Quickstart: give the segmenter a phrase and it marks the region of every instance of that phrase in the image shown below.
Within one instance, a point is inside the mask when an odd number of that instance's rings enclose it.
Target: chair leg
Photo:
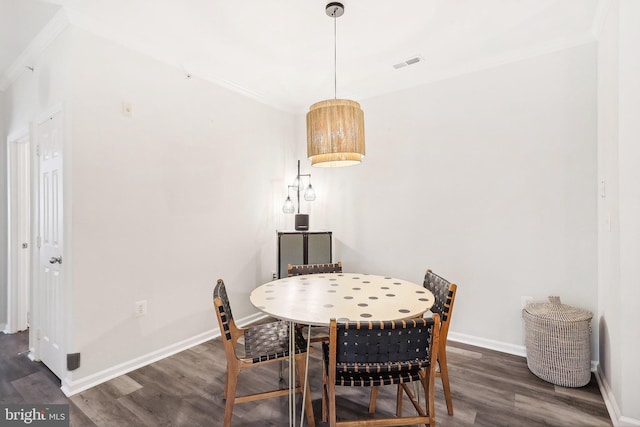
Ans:
[[[421,375],[421,382],[424,390],[425,396],[425,407],[430,420],[429,425],[431,427],[435,426],[435,401],[434,394],[435,390],[429,386],[434,383],[430,379],[430,374],[428,370],[425,370],[423,375]]]
[[[237,372],[233,372],[227,371],[227,376],[225,389],[226,395],[225,411],[224,420],[224,427],[230,427],[231,425],[232,414],[236,395],[237,379]]]
[[[449,379],[448,372],[446,356],[446,346],[442,346],[438,353],[438,363],[440,370],[440,374],[441,378],[446,402],[447,410],[449,415],[453,415],[453,410]]]
[[[226,402],[227,396],[227,392],[229,381],[229,373],[230,371],[229,366],[227,366],[225,378],[225,380],[223,392],[223,398]]]
[[[327,402],[328,398],[327,385],[327,375],[326,370],[323,362],[323,373],[322,380],[323,378],[322,389],[322,420],[323,422],[327,422]]]
[[[379,386],[373,386],[371,391],[369,409],[369,413],[373,414],[374,412],[375,414],[377,397],[379,389]]]
[[[307,419],[307,423],[309,427],[315,427],[315,421],[313,413],[312,403],[311,398],[310,389],[308,381],[303,391],[305,394],[305,410]],[[302,355],[296,358],[296,365],[299,383],[301,387],[304,387],[306,368],[306,354],[300,354]]]
[[[335,384],[328,384],[328,389],[329,411],[329,427],[336,427],[337,418],[336,411],[336,401]]]
[[[398,384],[397,389],[397,393],[396,412],[396,416],[401,418],[402,414],[402,407],[403,393],[402,389],[401,384]]]

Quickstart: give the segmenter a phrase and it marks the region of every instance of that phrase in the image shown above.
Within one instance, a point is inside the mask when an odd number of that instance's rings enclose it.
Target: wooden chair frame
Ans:
[[[430,290],[436,298],[436,303],[432,309],[432,312],[439,314],[441,317],[440,340],[441,344],[439,347],[437,360],[439,369],[436,373],[437,377],[441,377],[448,415],[453,415],[453,409],[448,370],[446,349],[447,337],[457,289],[457,285],[450,282],[434,273],[430,268],[425,272],[424,287]]]
[[[288,353],[275,355],[274,357],[257,360],[239,357],[236,352],[236,348],[239,338],[244,337],[245,331],[251,328],[241,328],[236,325],[227,302],[226,309],[219,291],[221,287],[224,288],[224,282],[219,278],[215,289],[213,300],[221,333],[221,339],[224,345],[227,364],[227,368],[224,391],[225,406],[224,427],[230,427],[234,404],[275,397],[289,395],[289,389],[277,389],[248,395],[236,396],[236,391],[239,375],[243,370],[289,359]],[[306,347],[304,352],[295,353],[295,360],[299,384],[295,388],[296,393],[301,392],[306,370]],[[315,427],[310,391],[307,383],[305,403],[307,422],[310,427]]]
[[[430,335],[429,364],[419,369],[419,380],[424,390],[425,396],[425,407],[423,408],[407,384],[412,379],[405,379],[397,384],[396,413],[396,418],[378,418],[337,421],[336,406],[337,352],[338,329],[336,319],[331,319],[328,349],[323,350],[323,356],[329,358],[323,365],[322,420],[326,422],[329,418],[329,426],[357,427],[368,426],[403,426],[415,424],[422,424],[435,427],[434,381],[436,364],[433,358],[437,353],[439,344],[440,324],[439,315],[433,314],[432,331]],[[414,416],[402,416],[402,410],[403,392],[407,394],[418,414]],[[399,329],[412,322],[417,322],[418,319],[401,321],[383,322],[384,326]],[[361,386],[372,386],[372,397],[368,413],[375,413],[375,400],[373,392],[377,395],[377,390],[380,385],[367,384]],[[365,329],[378,322],[357,322],[357,328]],[[418,320],[426,322],[431,319],[420,319]],[[373,370],[365,372],[376,372]]]

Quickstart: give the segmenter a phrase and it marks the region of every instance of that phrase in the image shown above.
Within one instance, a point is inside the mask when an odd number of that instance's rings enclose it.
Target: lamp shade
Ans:
[[[288,196],[283,206],[283,213],[290,214],[295,212],[295,207],[292,201],[289,196]]]
[[[306,189],[304,195],[304,199],[307,201],[314,201],[316,198],[315,190],[313,188],[311,184],[309,184],[309,185]]]
[[[307,115],[307,153],[312,165],[316,167],[336,167],[349,166],[361,163],[365,153],[364,126],[364,114],[358,102],[342,99],[331,99],[312,104]]]

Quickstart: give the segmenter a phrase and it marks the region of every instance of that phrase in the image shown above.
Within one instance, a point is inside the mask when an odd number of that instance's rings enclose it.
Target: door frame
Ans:
[[[18,193],[26,189],[30,199],[26,200],[31,205],[32,177],[31,173],[26,174],[26,188],[14,188],[14,182],[19,182],[18,176],[25,173],[25,168],[30,172],[32,163],[32,143],[31,138],[33,133],[30,125],[11,134],[7,138],[7,268],[7,321],[5,333],[14,333],[26,329],[29,322],[28,318],[30,311],[31,278],[30,255],[33,247],[31,237],[32,233],[31,212],[29,212],[29,219],[14,215],[14,203],[20,203],[20,197]],[[18,256],[20,249],[18,240],[23,240],[28,246],[27,262],[23,264],[19,263]],[[25,151],[26,162],[21,164],[13,162],[20,150]],[[21,233],[26,232],[26,239],[19,239]]]

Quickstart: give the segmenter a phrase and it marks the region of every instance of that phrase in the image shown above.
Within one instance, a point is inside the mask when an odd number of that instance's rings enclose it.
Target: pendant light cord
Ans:
[[[334,99],[337,99],[337,21],[336,12],[335,9],[333,13],[334,23]]]

